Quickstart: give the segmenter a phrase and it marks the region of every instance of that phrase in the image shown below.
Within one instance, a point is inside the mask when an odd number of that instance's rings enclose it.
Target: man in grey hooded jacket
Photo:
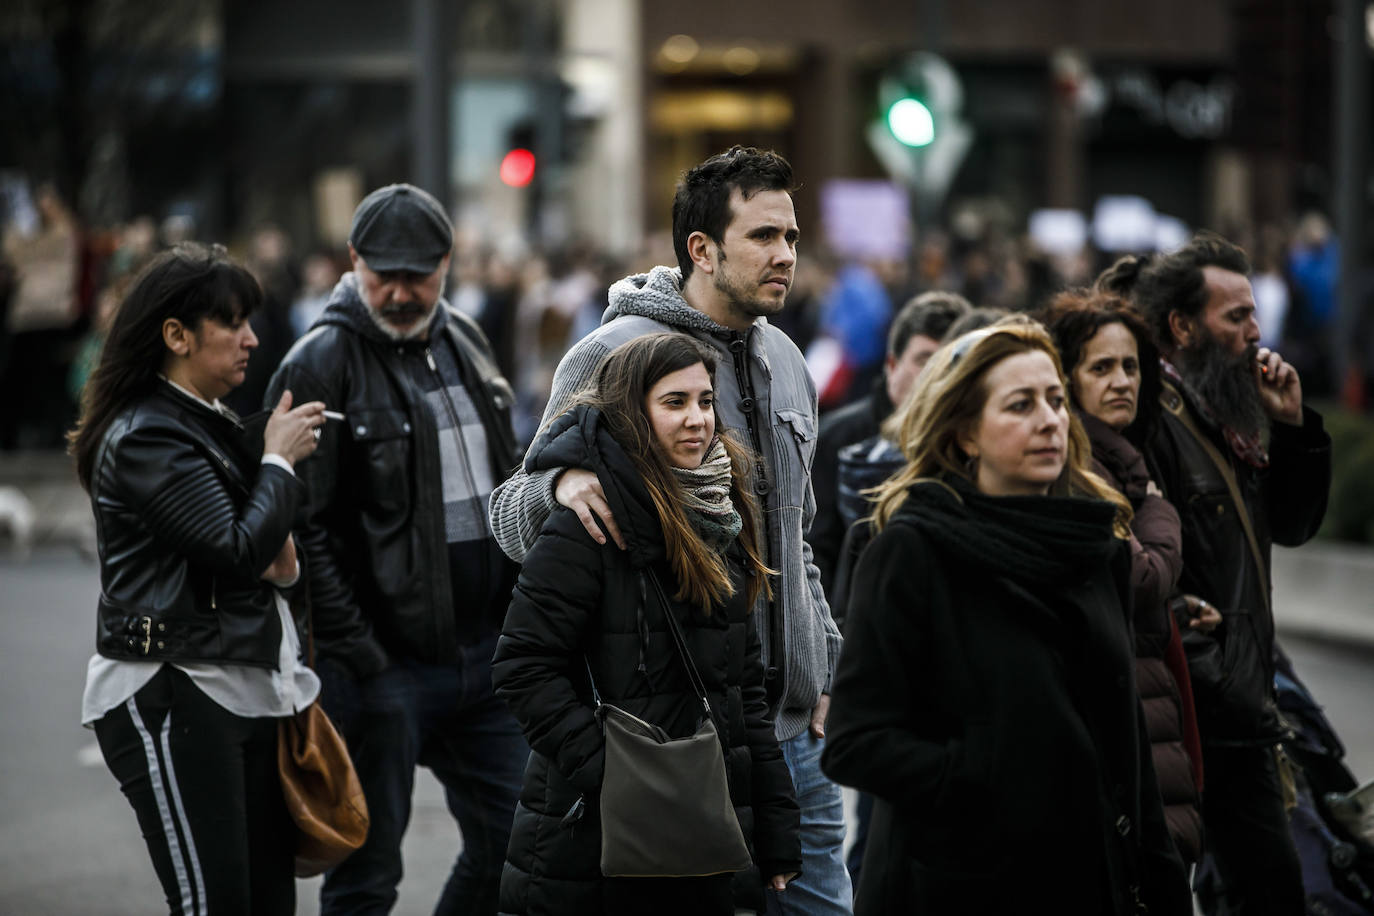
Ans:
[[[715,400],[719,423],[762,456],[754,484],[764,514],[769,566],[780,572],[761,632],[767,684],[779,739],[802,807],[803,874],[775,899],[778,912],[804,914],[849,913],[853,894],[842,859],[844,823],[840,791],[819,770],[830,684],[841,639],[830,613],[805,535],[815,511],[809,473],[816,448],[817,394],[802,355],[789,338],[766,320],[781,310],[792,279],[799,234],[790,192],[793,185],[791,166],[775,153],[737,146],[690,169],[678,186],[673,208],[673,237],[679,268],[660,267],[614,284],[601,327],[576,344],[559,363],[541,426],[559,414],[592,379],[604,356],[623,342],[648,333],[676,331],[691,335],[718,352]],[[556,503],[574,509],[594,540],[623,542],[594,472],[571,468],[531,474],[521,470],[492,493],[489,516],[498,542],[511,558],[521,560]]]

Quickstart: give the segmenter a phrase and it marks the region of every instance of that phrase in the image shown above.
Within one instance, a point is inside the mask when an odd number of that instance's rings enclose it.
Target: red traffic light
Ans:
[[[530,150],[521,148],[511,149],[503,158],[500,167],[499,173],[501,181],[510,187],[527,187],[535,176],[536,160],[534,155]]]

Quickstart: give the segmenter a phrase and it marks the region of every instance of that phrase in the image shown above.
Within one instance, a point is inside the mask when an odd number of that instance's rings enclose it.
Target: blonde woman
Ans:
[[[858,914],[1055,912],[1081,914],[1192,913],[1183,869],[1165,828],[1133,680],[1129,617],[1128,504],[1086,468],[1089,443],[1067,408],[1067,387],[1053,344],[1041,325],[1022,319],[1007,319],[953,341],[939,351],[892,425],[909,464],[878,490],[873,522],[879,530],[857,567],[847,640],[835,680],[825,770],[833,778],[878,798],[855,909]]]

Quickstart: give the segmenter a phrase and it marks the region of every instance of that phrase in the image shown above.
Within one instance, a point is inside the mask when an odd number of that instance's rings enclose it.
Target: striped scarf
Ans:
[[[709,548],[714,551],[723,550],[737,538],[742,526],[742,520],[730,497],[731,475],[731,460],[718,436],[712,441],[699,467],[691,469],[671,468],[681,487],[690,523]]]

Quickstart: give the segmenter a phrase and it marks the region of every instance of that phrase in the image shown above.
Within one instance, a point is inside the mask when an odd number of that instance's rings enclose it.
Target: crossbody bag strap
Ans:
[[[1216,447],[1198,428],[1180,394],[1166,382],[1163,387],[1169,396],[1161,398],[1161,402],[1168,411],[1179,419],[1185,428],[1202,447],[1221,475],[1230,493],[1254,560],[1261,573],[1267,578],[1268,571],[1253,528],[1249,512],[1243,499],[1233,468]],[[1271,613],[1269,606],[1269,597],[1267,589],[1261,589],[1266,611]]]
[[[689,652],[679,624],[672,613],[668,600],[657,574],[651,567],[645,571],[653,586],[665,615],[676,646],[683,661],[691,684],[701,701],[708,716],[711,712],[704,684]]]

